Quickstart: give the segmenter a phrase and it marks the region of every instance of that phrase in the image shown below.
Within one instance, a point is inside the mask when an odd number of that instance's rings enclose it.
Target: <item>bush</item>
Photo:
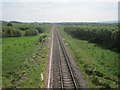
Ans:
[[[64,31],[74,37],[82,40],[86,40],[91,43],[95,43],[105,48],[110,49],[115,51],[120,52],[120,46],[119,48],[120,44],[120,39],[119,41],[120,37],[120,31],[118,31],[118,27],[113,25],[105,26],[104,25],[100,26],[99,24],[95,26],[94,27],[89,25],[90,26],[85,25],[87,26],[83,25],[85,26],[71,26],[73,25],[69,26],[66,26],[64,29]]]
[[[15,28],[8,26],[4,26],[2,30],[2,37],[18,37],[22,36],[22,32],[19,30]]]
[[[12,26],[12,23],[8,23],[7,26]]]
[[[18,37],[22,36],[22,31],[18,30],[13,30],[13,37]]]
[[[31,29],[25,31],[25,36],[34,36],[38,34],[38,31],[35,29],[31,28]]]
[[[42,33],[46,31],[47,29],[48,31],[47,27],[46,29],[44,25],[34,24],[28,24],[24,23],[26,24],[22,23],[15,23],[13,20],[14,24],[10,23],[12,22],[7,22],[6,24],[2,24],[2,31],[0,32],[0,36],[2,34],[1,38],[2,37],[19,37],[23,35],[26,36],[34,36],[38,34],[38,33]]]
[[[39,33],[43,33],[44,32],[44,28],[38,27],[35,28],[37,29]]]

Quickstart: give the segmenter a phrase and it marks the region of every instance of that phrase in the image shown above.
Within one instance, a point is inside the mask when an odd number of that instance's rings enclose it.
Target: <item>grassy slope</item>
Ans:
[[[37,36],[26,37],[10,38],[3,38],[2,42],[3,40],[2,47],[3,45],[2,51],[3,55],[2,56],[2,68],[3,78],[2,76],[3,84],[3,88],[13,87],[30,88],[38,88],[43,87],[43,81],[42,76],[44,75],[46,59],[47,59],[47,52],[48,48],[47,46],[48,38],[50,35],[49,33],[47,39],[46,37],[44,43],[39,42],[39,37],[40,37],[44,34],[41,34]]]
[[[101,48],[96,45],[92,43],[88,43],[87,41],[81,40],[76,39],[67,34],[63,31],[63,27],[59,27],[60,29],[59,31],[62,36],[63,37],[65,42],[68,43],[68,47],[72,53],[78,66],[82,69],[83,73],[85,76],[88,83],[91,88],[100,88],[98,87],[105,88],[111,88],[109,87],[115,88],[119,86],[117,86],[118,78],[118,77],[120,73],[118,71],[118,62],[120,59],[118,57],[119,54],[116,53],[109,50],[104,50],[106,49]]]

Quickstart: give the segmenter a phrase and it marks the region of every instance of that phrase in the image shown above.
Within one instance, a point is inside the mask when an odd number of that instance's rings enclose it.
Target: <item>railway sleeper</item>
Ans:
[[[70,75],[68,70],[64,71],[62,71],[63,74]]]
[[[73,88],[75,86],[72,84],[64,84],[64,86],[63,84],[64,88]]]

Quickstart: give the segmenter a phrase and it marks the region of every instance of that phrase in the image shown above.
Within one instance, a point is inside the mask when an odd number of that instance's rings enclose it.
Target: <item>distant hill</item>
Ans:
[[[16,21],[10,21],[9,23],[21,24],[22,24],[22,22]]]
[[[24,24],[22,22],[16,21],[6,21],[0,20],[0,24],[7,25],[8,23],[17,24]]]
[[[0,20],[0,24],[2,23],[5,24],[3,23],[7,23],[9,22]]]
[[[82,25],[91,23],[94,24],[101,23],[105,24],[103,23],[109,24],[118,23],[118,21],[102,21],[100,22],[55,22],[58,24],[67,24],[71,25],[69,24]],[[0,20],[0,25],[1,23],[4,24],[10,23],[15,24],[24,24],[28,23],[35,24],[42,24],[42,22],[27,22],[13,21],[6,21]],[[50,24],[50,22],[43,22],[46,23]],[[120,21],[119,22],[120,24]]]
[[[118,21],[103,21],[101,22],[97,22],[100,23],[118,23]],[[120,24],[120,21],[119,22]]]

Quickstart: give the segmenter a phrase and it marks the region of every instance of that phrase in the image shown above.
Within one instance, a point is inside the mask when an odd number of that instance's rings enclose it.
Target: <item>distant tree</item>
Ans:
[[[105,48],[110,49],[115,51],[120,52],[120,30],[119,32],[120,24],[119,27],[115,26],[117,25],[111,24],[113,25],[109,24],[109,25],[104,24],[100,25],[102,24],[97,25],[99,24],[94,25],[94,26],[93,28],[93,23],[91,27],[90,23],[89,25],[85,25],[81,26],[81,25],[77,26],[73,26],[71,24],[71,26],[69,25],[64,28],[64,31],[74,37],[82,40],[86,40],[91,43],[95,43],[100,45],[104,47]]]
[[[2,36],[2,31],[0,29],[0,39]]]
[[[19,29],[15,29],[11,31],[13,32],[12,33],[13,37],[18,37],[22,36],[22,31],[18,30]]]
[[[34,36],[38,34],[38,30],[37,30],[33,28],[29,29],[25,31],[25,36]]]
[[[37,29],[39,33],[43,33],[44,29],[45,28],[37,27],[35,28]]]
[[[8,23],[7,26],[12,26],[12,23]]]
[[[114,47],[116,48],[116,52],[117,50],[120,54],[120,32],[119,30],[116,34],[115,42]],[[120,27],[119,26],[119,28],[120,28]]]
[[[2,37],[18,37],[22,36],[22,31],[19,30],[15,28],[8,26],[3,26],[2,29]]]

